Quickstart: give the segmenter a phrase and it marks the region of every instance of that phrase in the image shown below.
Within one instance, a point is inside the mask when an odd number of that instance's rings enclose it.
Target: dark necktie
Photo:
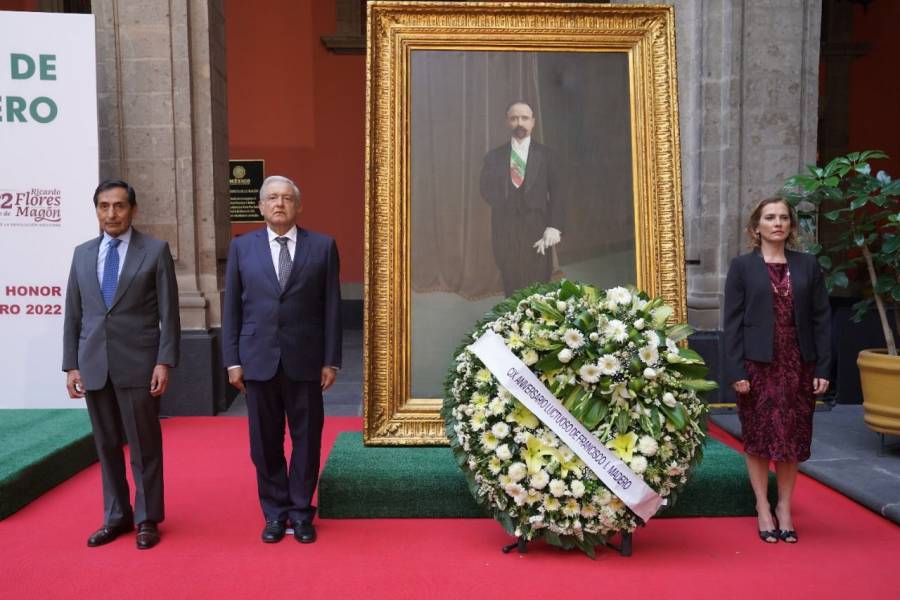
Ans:
[[[275,239],[281,246],[279,254],[278,278],[281,289],[284,290],[291,273],[292,267],[292,263],[289,250],[287,245],[289,238],[283,236],[275,237]]]
[[[117,249],[122,240],[115,238],[111,238],[108,243],[107,253],[105,259],[101,288],[101,292],[107,308],[111,307],[116,292],[119,266],[119,255]]]

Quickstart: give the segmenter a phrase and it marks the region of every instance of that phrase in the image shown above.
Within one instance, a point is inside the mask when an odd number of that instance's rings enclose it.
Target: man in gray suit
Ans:
[[[168,244],[137,231],[131,225],[137,209],[134,189],[122,180],[106,180],[97,187],[93,198],[102,235],[75,248],[66,295],[62,369],[66,372],[69,397],[86,399],[102,473],[105,524],[88,538],[88,547],[109,543],[138,524],[136,542],[139,549],[153,548],[159,541],[158,525],[164,518],[161,426],[158,419],[160,397],[167,388],[169,368],[176,366],[179,357],[180,329],[177,284]],[[132,511],[122,448],[127,439],[136,491]]]

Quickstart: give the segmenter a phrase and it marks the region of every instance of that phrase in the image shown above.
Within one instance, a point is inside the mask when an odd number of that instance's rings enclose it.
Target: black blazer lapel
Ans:
[[[533,140],[530,145],[526,167],[526,171],[524,185],[525,191],[528,192],[538,178],[544,162],[544,157],[543,148]]]

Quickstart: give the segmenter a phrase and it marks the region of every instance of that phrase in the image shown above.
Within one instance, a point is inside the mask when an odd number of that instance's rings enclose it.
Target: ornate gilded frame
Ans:
[[[365,443],[369,445],[434,445],[447,443],[440,414],[441,398],[411,398],[410,315],[410,210],[409,157],[410,57],[412,50],[427,49],[518,51],[625,52],[629,64],[637,285],[673,305],[678,321],[686,320],[685,284],[676,69],[673,10],[671,6],[499,3],[370,2],[368,6],[367,55],[364,373]]]

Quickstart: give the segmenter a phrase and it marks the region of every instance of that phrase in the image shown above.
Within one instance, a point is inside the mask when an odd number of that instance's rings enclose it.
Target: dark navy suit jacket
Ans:
[[[284,292],[280,288],[271,256],[267,228],[263,227],[234,239],[231,244],[226,269],[222,332],[224,366],[242,365],[244,379],[264,381],[274,378],[280,361],[287,376],[294,381],[320,381],[322,366],[340,367],[342,338],[339,257],[335,241],[329,236],[299,228],[292,271]]]
[[[729,383],[748,378],[744,366],[744,359],[762,362],[772,362],[774,338],[774,306],[773,293],[765,261],[759,251],[755,250],[732,259],[726,280],[724,304],[725,363]],[[822,274],[815,256],[800,252],[785,250],[791,280],[795,325],[800,351],[805,362],[816,362],[815,377],[829,379],[831,357],[830,320],[830,305]]]

